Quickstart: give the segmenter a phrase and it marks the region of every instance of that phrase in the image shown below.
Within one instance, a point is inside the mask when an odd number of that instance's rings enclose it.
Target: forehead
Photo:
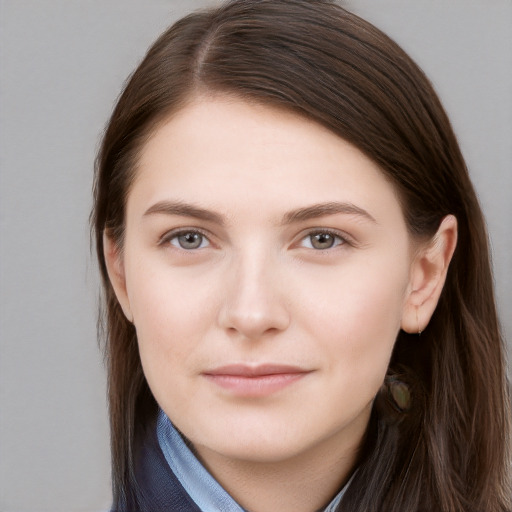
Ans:
[[[402,217],[395,191],[376,164],[356,148],[318,123],[293,113],[267,106],[257,105],[226,97],[199,98],[172,116],[157,129],[141,151],[136,179],[128,198],[128,210],[136,203],[142,205],[170,199],[190,201],[221,209],[251,208],[278,215],[283,210],[326,201],[346,201],[376,212],[394,211]]]

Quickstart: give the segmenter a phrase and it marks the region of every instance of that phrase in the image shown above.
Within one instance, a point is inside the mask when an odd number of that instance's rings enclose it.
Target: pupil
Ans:
[[[313,239],[312,244],[315,248],[322,249],[330,248],[332,247],[334,242],[334,238],[330,234],[326,233],[321,233],[313,236]]]

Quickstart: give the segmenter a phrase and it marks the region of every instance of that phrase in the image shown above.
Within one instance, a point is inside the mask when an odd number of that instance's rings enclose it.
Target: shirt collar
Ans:
[[[228,493],[205,468],[190,449],[164,412],[160,409],[157,424],[157,434],[159,445],[170,468],[176,476],[185,490],[201,510],[211,512],[246,512]],[[351,480],[349,481],[330,503],[326,508],[318,512],[334,512],[339,504]]]

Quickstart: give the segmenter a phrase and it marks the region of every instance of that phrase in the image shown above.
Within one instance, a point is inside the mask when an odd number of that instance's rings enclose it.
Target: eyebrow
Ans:
[[[344,214],[360,216],[376,224],[378,223],[371,214],[365,210],[351,203],[341,202],[328,202],[314,205],[307,207],[294,210],[285,214],[283,218],[282,224],[290,224],[304,221],[324,216],[339,214]]]
[[[149,208],[143,215],[146,216],[153,214],[161,214],[182,216],[194,218],[215,223],[220,225],[224,225],[224,218],[219,214],[210,210],[193,205],[181,202],[164,201],[160,201]]]
[[[351,203],[341,202],[327,202],[293,210],[284,214],[281,223],[283,225],[296,223],[324,216],[340,214],[354,215],[362,217],[372,222],[377,224],[375,218],[367,211]],[[178,201],[160,201],[151,206],[143,215],[161,214],[183,216],[211,222],[221,225],[225,225],[225,220],[223,216],[213,211],[194,205]]]

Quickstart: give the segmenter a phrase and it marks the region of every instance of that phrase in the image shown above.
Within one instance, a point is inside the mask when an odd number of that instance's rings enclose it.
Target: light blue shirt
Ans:
[[[246,512],[222,487],[198,460],[164,412],[160,410],[157,425],[157,435],[159,444],[167,462],[185,490],[203,512]],[[322,512],[334,512],[339,504],[350,483],[350,479],[345,486]]]

